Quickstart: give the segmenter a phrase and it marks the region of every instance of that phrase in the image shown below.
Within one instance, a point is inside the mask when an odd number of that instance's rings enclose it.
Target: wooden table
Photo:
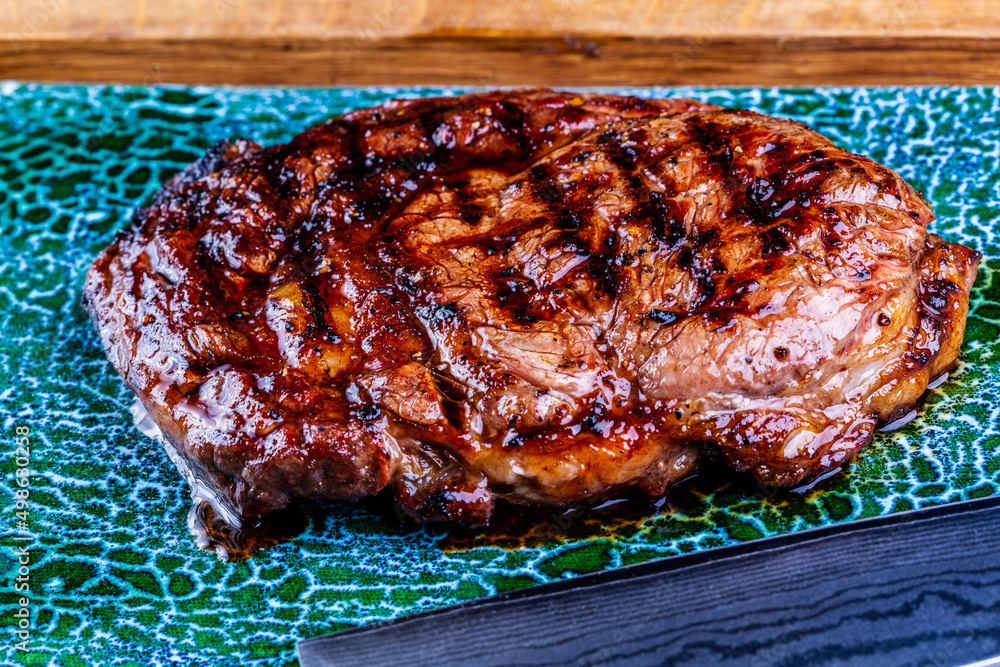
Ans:
[[[525,0],[490,2],[483,0],[370,0],[366,2],[302,0],[267,3],[260,0],[173,0],[169,2],[94,0],[0,0],[0,79],[257,84],[365,84],[582,85],[721,84],[756,85],[1000,83],[1000,1],[984,0]]]

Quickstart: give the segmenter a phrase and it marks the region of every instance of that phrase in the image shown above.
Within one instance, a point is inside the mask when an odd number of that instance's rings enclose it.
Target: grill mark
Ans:
[[[557,219],[557,225],[560,229],[568,231],[575,231],[580,229],[585,222],[577,211],[568,211]]]
[[[450,125],[444,121],[440,114],[419,114],[417,121],[421,127],[424,142],[431,147],[429,152],[425,153],[425,158],[438,157],[441,153],[441,148],[434,139],[435,131],[442,125]],[[445,153],[445,159],[447,160],[447,153]]]
[[[688,123],[691,135],[708,157],[708,161],[718,172],[720,182],[730,198],[731,204],[728,213],[743,216],[754,226],[766,226],[779,216],[786,214],[795,208],[808,206],[811,200],[824,186],[829,176],[836,169],[836,162],[818,149],[804,155],[795,155],[788,144],[778,143],[768,154],[768,159],[763,162],[769,171],[761,177],[751,177],[745,161],[738,158],[727,138],[733,131],[703,118],[689,118]],[[804,168],[800,168],[804,162],[808,163]]]
[[[691,246],[685,245],[678,250],[677,259],[677,264],[681,269],[690,270],[693,264],[693,252]]]
[[[609,251],[593,257],[585,265],[587,273],[594,279],[597,293],[605,298],[617,298],[623,277],[623,270],[615,265],[616,253]]]
[[[519,152],[527,151],[534,152],[538,142],[526,133],[526,112],[524,108],[507,100],[494,101],[491,109],[493,113],[504,120],[498,123],[500,127],[505,129],[505,136],[512,139]]]
[[[634,148],[623,144],[621,135],[613,134],[604,147],[604,153],[611,161],[616,166],[623,171],[632,172],[635,170],[639,156]]]
[[[742,198],[745,187],[745,179],[741,177],[738,163],[734,157],[732,146],[726,138],[732,131],[720,127],[711,121],[700,117],[690,116],[688,122],[692,139],[699,144],[706,156],[708,165],[717,175],[721,187],[728,195],[730,201],[736,203]],[[698,298],[696,303],[698,308],[704,308],[713,304],[717,289],[713,277],[715,265],[723,263],[717,257],[709,256],[703,260],[704,252],[715,236],[695,238],[696,245],[702,252],[696,255],[691,251],[678,255],[678,266],[687,269],[697,283],[699,290]],[[739,210],[738,206],[730,204],[730,212]]]
[[[760,226],[765,225],[773,218],[772,214],[776,207],[774,199],[776,192],[774,185],[767,178],[754,178],[742,192],[741,202],[738,209],[742,214],[748,218],[753,225]]]
[[[829,176],[836,167],[835,162],[829,159],[820,151],[813,151],[805,155],[789,156],[787,149],[784,156],[765,161],[769,171],[766,177],[754,179],[746,189],[740,210],[755,226],[764,226],[771,223],[775,218],[787,214],[797,208],[807,207],[812,199],[824,186]],[[808,163],[804,169],[799,169],[804,161]]]
[[[336,132],[339,139],[339,144],[342,151],[342,158],[338,165],[342,168],[337,170],[335,180],[340,187],[353,188],[349,191],[356,191],[364,177],[366,171],[364,166],[365,158],[360,146],[361,133],[352,132],[350,126],[345,126],[343,122],[337,122],[330,127]]]
[[[462,219],[472,224],[478,224],[486,212],[486,205],[481,199],[470,197],[462,197],[459,207],[459,212]]]
[[[310,276],[300,282],[303,298],[303,304],[312,317],[307,327],[307,333],[311,329],[315,329],[321,334],[325,332],[330,328],[325,316],[327,308],[316,277]]]
[[[643,223],[647,224],[655,238],[670,248],[676,248],[687,239],[687,231],[677,209],[676,202],[666,194],[650,190],[638,175],[631,175],[626,182],[626,194],[636,204],[624,216],[625,222]]]
[[[809,206],[813,197],[823,189],[830,175],[837,167],[835,160],[827,158],[821,151],[812,151],[808,155],[784,161],[767,162],[775,187],[775,196],[771,209],[766,212],[772,219],[781,213],[787,213],[796,208],[803,208]],[[794,161],[800,164],[804,159],[811,162],[802,170],[795,169]]]
[[[588,221],[581,206],[574,205],[573,195],[581,191],[587,191],[586,187],[578,187],[566,192],[555,184],[555,171],[550,164],[538,164],[530,169],[528,173],[529,180],[528,185],[530,192],[536,197],[547,204],[550,214],[550,219],[556,221],[554,226],[561,232],[558,238],[550,242],[564,245],[583,255],[592,255],[591,244],[598,239],[583,239],[579,233]]]
[[[557,209],[562,209],[563,195],[560,188],[554,183],[555,173],[550,164],[545,163],[532,166],[528,172],[528,188],[532,195],[548,205]]]
[[[771,257],[782,254],[788,251],[791,247],[785,235],[786,225],[779,225],[761,233],[761,252],[764,257]]]
[[[719,128],[717,124],[698,116],[690,116],[686,119],[689,133],[693,140],[707,157],[708,165],[713,168],[730,197],[734,194],[734,184],[731,180],[735,177],[733,155],[731,146],[724,136],[724,131]]]

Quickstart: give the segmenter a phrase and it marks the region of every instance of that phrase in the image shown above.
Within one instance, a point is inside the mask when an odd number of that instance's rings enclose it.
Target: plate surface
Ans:
[[[842,146],[892,167],[925,193],[938,217],[932,231],[983,251],[960,367],[951,380],[932,391],[916,419],[892,433],[882,433],[844,470],[803,493],[777,494],[741,479],[695,480],[656,507],[623,503],[593,515],[575,511],[500,526],[484,533],[404,525],[384,503],[311,505],[312,526],[302,536],[242,563],[220,564],[212,553],[198,550],[187,530],[188,491],[162,449],[132,428],[129,393],[108,364],[79,302],[81,280],[91,260],[164,181],[218,140],[241,135],[266,144],[284,141],[313,123],[394,97],[454,93],[457,89],[265,89],[48,86],[0,83],[0,376],[0,415],[5,446],[0,461],[0,525],[7,548],[0,552],[2,586],[9,591],[20,564],[11,556],[16,536],[30,536],[31,653],[18,652],[9,641],[0,650],[0,664],[120,665],[282,665],[293,663],[296,639],[586,572],[887,513],[998,494],[1000,484],[1000,88],[867,89],[649,89],[622,91],[644,96],[689,96],[731,107],[745,107],[806,122]],[[30,501],[25,525],[14,507],[18,462],[14,444],[18,429],[30,431]],[[0,615],[11,626],[14,596],[6,595]]]

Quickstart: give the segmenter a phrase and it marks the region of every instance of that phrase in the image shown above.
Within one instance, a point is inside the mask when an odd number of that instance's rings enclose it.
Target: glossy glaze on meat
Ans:
[[[957,356],[979,254],[926,233],[932,213],[922,198],[893,171],[845,151],[798,123],[692,102],[525,90],[398,102],[350,113],[268,149],[243,140],[222,144],[175,178],[93,264],[84,297],[111,361],[165,433],[174,459],[229,517],[270,513],[296,497],[356,499],[389,488],[413,517],[478,525],[488,522],[496,496],[515,503],[556,505],[596,499],[629,486],[655,496],[693,471],[708,449],[768,485],[795,485],[843,463],[869,440],[877,423],[909,407]]]

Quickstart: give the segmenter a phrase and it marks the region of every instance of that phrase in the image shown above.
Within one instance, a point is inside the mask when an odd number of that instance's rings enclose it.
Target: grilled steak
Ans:
[[[84,297],[110,360],[163,431],[171,454],[205,498],[233,521],[283,508],[294,497],[356,499],[391,488],[401,506],[418,519],[485,525],[498,497],[519,504],[556,505],[593,499],[631,486],[654,496],[693,472],[706,449],[769,485],[794,485],[844,463],[870,439],[878,422],[902,414],[957,357],[979,254],[925,232],[933,214],[924,200],[892,170],[843,150],[799,123],[695,102],[527,90],[397,102],[354,112],[308,130],[287,144],[266,148],[249,141],[224,142],[163,186],[155,199],[92,265]]]

